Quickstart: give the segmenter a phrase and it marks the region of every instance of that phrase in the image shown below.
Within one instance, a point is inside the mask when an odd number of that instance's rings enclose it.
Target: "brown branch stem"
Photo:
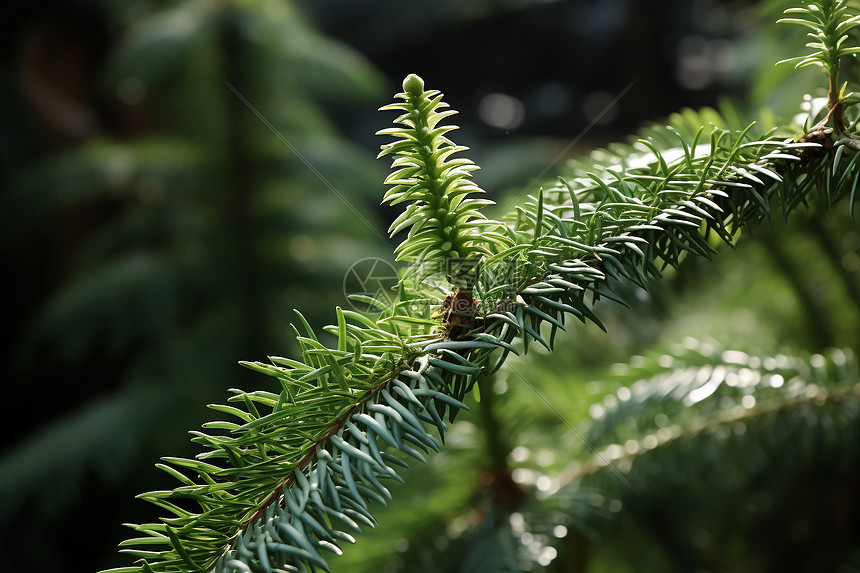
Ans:
[[[381,383],[367,391],[365,395],[344,413],[321,438],[312,443],[308,451],[299,461],[287,476],[261,505],[250,518],[247,524],[242,529],[243,531],[255,523],[265,512],[269,506],[277,501],[281,495],[284,487],[291,482],[295,471],[303,471],[313,458],[319,446],[326,443],[331,437],[335,435],[351,416],[358,410],[373,396],[386,386],[404,370],[406,366],[395,370],[385,377]]]

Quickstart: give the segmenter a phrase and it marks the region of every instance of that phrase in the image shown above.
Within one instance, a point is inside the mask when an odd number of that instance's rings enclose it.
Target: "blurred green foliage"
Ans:
[[[204,406],[247,379],[237,362],[295,344],[287,329],[293,307],[305,308],[311,321],[320,322],[323,311],[342,299],[342,277],[354,260],[390,251],[373,230],[382,225],[374,208],[382,175],[372,156],[341,138],[327,116],[326,106],[365,105],[383,86],[380,74],[356,52],[315,32],[294,4],[274,0],[229,4],[207,0],[187,2],[108,3],[99,9],[119,37],[95,74],[102,96],[110,98],[125,116],[110,129],[31,162],[11,176],[3,197],[5,254],[20,265],[39,265],[37,244],[64,241],[62,266],[9,356],[4,404],[37,403],[36,395],[81,404],[77,409],[58,403],[45,410],[61,414],[47,425],[18,440],[0,461],[0,529],[5,542],[31,551],[43,539],[56,537],[68,516],[116,497],[130,499],[156,476],[134,477],[140,466],[149,467],[156,455],[185,451],[184,431],[203,422]],[[71,537],[38,555],[28,569],[61,570],[78,541]],[[108,505],[92,512],[115,526],[127,518]],[[18,299],[27,301],[26,285],[15,284]],[[109,490],[91,490],[92,481]],[[116,543],[111,534],[105,549]]]
[[[120,522],[152,519],[130,496],[168,481],[149,468],[157,456],[189,454],[184,432],[205,420],[204,404],[255,378],[233,365],[291,349],[291,308],[299,308],[317,325],[342,298],[343,273],[356,259],[389,256],[391,248],[373,232],[387,227],[376,205],[381,197],[383,171],[370,154],[340,136],[334,118],[387,101],[384,78],[356,51],[316,32],[298,4],[277,0],[232,3],[195,0],[187,2],[92,2],[88,6],[105,21],[110,48],[92,73],[97,98],[109,110],[93,135],[49,153],[32,151],[34,124],[6,111],[17,148],[4,135],[2,255],[9,271],[8,311],[16,328],[4,353],[4,404],[17,423],[0,463],[0,533],[9,565],[36,571],[83,571],[115,564]],[[860,231],[839,205],[828,213],[796,213],[788,223],[757,230],[733,253],[708,264],[693,261],[648,294],[633,290],[634,313],[603,309],[609,336],[585,326],[568,334],[551,358],[538,352],[513,363],[482,388],[480,410],[454,424],[443,452],[405,475],[407,486],[394,488],[397,503],[378,513],[380,525],[332,564],[336,571],[496,571],[525,554],[547,571],[860,571],[857,418],[857,362],[837,347],[860,350]],[[748,109],[768,106],[776,118],[799,113],[789,93],[822,97],[816,73],[771,66],[803,31],[765,25],[750,27],[732,39],[735,81],[749,86]],[[799,406],[783,410],[760,407],[779,387],[751,384],[741,392],[724,382],[695,408],[685,408],[692,390],[655,393],[669,383],[679,387],[738,350],[752,376],[771,381],[777,369]],[[488,173],[476,175],[483,186],[497,191],[552,162],[560,145],[504,143],[477,160]],[[507,2],[453,3],[421,4],[429,22],[487,17],[513,9]],[[787,3],[774,0],[759,5],[764,22],[773,21]],[[731,421],[714,419],[727,400],[746,409]],[[403,17],[403,6],[381,2],[378,21]],[[324,23],[341,2],[304,7]],[[832,373],[812,382],[792,369]],[[230,85],[272,125],[274,132],[232,91]],[[11,64],[2,70],[4,88],[14,83]],[[606,469],[588,443],[625,476]],[[648,448],[664,427],[672,438]],[[785,366],[780,357],[804,356]],[[13,111],[26,107],[10,95]],[[24,565],[14,555],[37,556]]]

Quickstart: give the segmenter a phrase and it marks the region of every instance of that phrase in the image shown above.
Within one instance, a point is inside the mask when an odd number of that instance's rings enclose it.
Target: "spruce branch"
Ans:
[[[465,150],[446,136],[453,128],[439,123],[451,115],[437,90],[426,90],[417,75],[406,78],[399,102],[382,108],[401,112],[396,127],[379,132],[396,138],[379,155],[393,155],[385,202],[407,205],[390,232],[409,231],[396,251],[399,259],[414,264],[404,277],[416,278],[414,288],[401,281],[397,300],[376,319],[338,308],[336,323],[325,328],[337,338],[332,348],[324,345],[301,315],[296,331],[302,356],[244,364],[276,380],[275,390],[235,391],[228,404],[210,406],[231,419],[207,423],[192,439],[205,449],[194,459],[167,458],[158,466],[181,483],[174,489],[140,496],[170,513],[158,523],[130,526],[143,536],[123,543],[123,551],[139,559],[138,565],[113,572],[296,571],[329,570],[323,551],[338,554],[362,527],[375,525],[370,501],[384,505],[392,496],[383,481],[400,479],[395,467],[439,448],[449,423],[460,410],[478,377],[499,368],[521,339],[524,352],[534,341],[552,350],[555,334],[570,316],[601,325],[594,307],[602,299],[625,302],[613,289],[619,283],[646,285],[667,266],[678,267],[687,256],[710,256],[717,241],[733,244],[743,228],[768,219],[778,209],[785,214],[819,196],[827,206],[847,195],[853,204],[860,175],[854,146],[804,140],[794,133],[759,129],[755,123],[734,128],[710,127],[701,119],[673,119],[670,126],[649,128],[636,142],[595,153],[589,162],[574,165],[559,182],[529,197],[501,222],[488,220],[479,210],[490,202],[469,197],[481,191],[468,178],[475,164],[452,156]],[[459,258],[479,261],[453,279],[459,290],[440,301],[436,316],[410,306],[424,289],[427,263],[449,263]],[[823,54],[820,66],[831,65],[838,52]]]
[[[840,61],[843,57],[860,53],[860,47],[844,45],[849,38],[849,32],[860,24],[860,16],[852,16],[848,13],[849,7],[847,0],[822,0],[820,1],[807,1],[805,6],[786,9],[784,14],[792,16],[778,21],[803,26],[812,30],[806,35],[812,40],[805,45],[813,50],[810,54],[780,61],[779,63],[792,63],[798,68],[814,65],[820,67],[828,76],[828,115],[809,131],[815,132],[822,129],[832,120],[834,129],[841,134],[847,127],[843,115],[843,108],[851,93],[846,93],[847,84],[840,86]]]
[[[415,319],[407,336],[397,330],[397,305],[377,321],[338,308],[338,324],[327,328],[339,337],[335,348],[324,347],[303,320],[301,360],[273,357],[270,364],[246,364],[278,380],[281,392],[235,392],[230,405],[212,407],[239,420],[207,423],[193,440],[208,448],[194,460],[168,459],[159,466],[182,482],[176,490],[142,495],[174,515],[157,524],[131,526],[145,536],[124,543],[125,551],[141,559],[141,566],[118,571],[230,571],[326,568],[321,549],[339,553],[338,541],[352,541],[351,534],[374,524],[368,501],[386,502],[390,495],[380,479],[399,479],[392,467],[403,462],[385,451],[386,447],[423,460],[418,449],[437,449],[438,441],[427,432],[426,423],[444,435],[444,417],[453,418],[480,373],[499,367],[517,338],[552,347],[553,335],[545,339],[540,325],[564,328],[566,314],[601,324],[592,307],[601,298],[620,300],[610,289],[611,279],[644,283],[666,265],[678,265],[685,255],[711,253],[707,233],[731,242],[743,225],[769,217],[773,203],[788,211],[805,201],[813,190],[828,189],[833,201],[856,188],[855,160],[847,151],[831,157],[812,154],[820,145],[777,138],[755,139],[749,129],[736,132],[714,129],[706,151],[666,130],[673,147],[660,149],[658,139],[644,140],[617,164],[629,163],[637,153],[635,167],[568,179],[521,205],[506,232],[517,244],[485,258],[490,268],[494,262],[508,267],[510,276],[478,274],[476,285],[491,297],[509,287],[512,294],[475,319],[470,332],[455,341],[433,333],[432,322]],[[688,150],[673,159],[668,155],[678,147]],[[188,500],[200,508],[187,510]]]
[[[659,508],[676,483],[688,484],[677,503],[683,505],[704,495],[722,505],[734,498],[724,515],[726,528],[736,527],[754,516],[744,510],[741,500],[764,490],[792,505],[794,499],[789,486],[806,465],[820,463],[821,459],[839,459],[835,465],[849,464],[860,417],[860,382],[857,359],[851,351],[837,349],[821,354],[765,355],[728,349],[711,340],[692,340],[647,354],[635,366],[618,364],[613,370],[613,382],[621,382],[623,388],[601,403],[593,405],[585,433],[589,442],[599,448],[600,456],[579,458],[552,477],[554,494],[544,502],[543,511],[525,512],[528,530],[537,533],[541,516],[555,509],[558,523],[583,529],[590,525],[600,539],[610,539],[633,520],[649,521],[646,515]],[[558,505],[570,495],[595,489],[603,494],[603,501],[595,504],[605,509],[607,498],[626,506],[623,515],[607,511],[603,515],[567,514]],[[609,472],[607,463],[622,469],[641,494],[634,495]],[[569,544],[558,544],[559,558],[568,559]],[[685,512],[669,509],[675,517]],[[825,474],[842,470],[828,467]],[[849,471],[847,481],[854,483]],[[695,512],[701,520],[701,508]]]

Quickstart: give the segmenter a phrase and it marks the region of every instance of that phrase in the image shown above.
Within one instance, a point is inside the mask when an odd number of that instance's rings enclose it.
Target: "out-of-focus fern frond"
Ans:
[[[169,137],[153,137],[130,143],[100,140],[43,162],[22,174],[14,184],[12,198],[16,208],[38,211],[48,208],[59,208],[98,200],[111,199],[142,200],[152,199],[153,185],[159,186],[154,192],[181,194],[194,187],[193,174],[202,167],[202,155],[189,142]]]
[[[297,86],[311,94],[334,100],[351,102],[354,98],[376,95],[383,83],[383,79],[364,57],[333,39],[312,32],[304,15],[293,4],[272,0],[261,0],[244,8],[259,16],[257,25],[244,28],[248,41],[266,46],[264,52],[268,57],[259,58],[252,63],[254,73],[273,74],[276,85]]]
[[[30,361],[45,344],[52,346],[52,354],[72,364],[81,359],[101,340],[110,340],[107,350],[112,356],[123,352],[135,341],[162,331],[181,309],[180,284],[183,274],[189,272],[180,261],[143,254],[129,256],[81,274],[77,281],[52,300],[31,326],[23,342],[22,352]],[[58,334],[63,338],[63,344],[55,348],[53,342]]]
[[[178,3],[165,9],[156,11],[139,19],[127,34],[108,64],[105,74],[105,80],[109,85],[114,86],[127,77],[128,72],[133,71],[136,79],[146,85],[151,85],[183,63],[201,37],[215,31],[221,6],[214,0],[193,0],[189,2]]]
[[[48,519],[64,509],[69,500],[75,498],[75,490],[83,487],[88,476],[93,475],[104,484],[119,479],[136,454],[141,437],[153,429],[158,421],[175,406],[168,393],[161,390],[138,389],[119,393],[94,402],[85,409],[49,425],[39,433],[14,446],[0,464],[0,532],[7,532],[14,525],[8,521],[16,516],[20,508],[30,504],[41,519]]]
[[[642,447],[627,449],[645,452],[665,442],[687,438],[700,432],[710,432],[722,426],[728,427],[782,411],[831,403],[853,410],[860,395],[858,363],[850,351],[836,350],[826,355],[815,355],[805,359],[784,355],[762,357],[735,350],[722,350],[710,343],[691,342],[672,353],[638,358],[619,372],[618,381],[625,384],[622,399],[611,400],[612,406],[598,406],[586,438],[595,446],[617,445],[635,437]],[[636,423],[630,424],[631,415]]]
[[[572,466],[558,477],[560,492],[595,486],[607,497],[606,504],[614,508],[612,524],[599,532],[604,547],[635,542],[659,526],[662,551],[676,554],[652,556],[653,563],[666,558],[668,571],[708,563],[715,567],[732,566],[763,559],[778,561],[783,554],[800,569],[823,566],[835,570],[851,561],[852,534],[834,534],[841,539],[825,539],[815,532],[818,521],[839,520],[842,509],[805,507],[811,502],[798,498],[798,488],[807,488],[809,477],[837,488],[854,481],[852,469],[857,463],[857,437],[860,426],[860,369],[852,352],[840,350],[809,356],[760,356],[691,340],[670,352],[640,357],[619,376],[625,386],[591,409],[593,417],[586,437],[599,451],[589,462]],[[793,530],[800,521],[812,528],[799,544]],[[558,545],[560,551],[582,548],[572,542]],[[818,497],[827,505],[827,491],[802,494]],[[615,565],[621,565],[632,553],[621,551]],[[769,522],[773,513],[783,514],[784,523]],[[614,472],[620,472],[636,491],[627,487]],[[697,543],[705,533],[712,543]]]

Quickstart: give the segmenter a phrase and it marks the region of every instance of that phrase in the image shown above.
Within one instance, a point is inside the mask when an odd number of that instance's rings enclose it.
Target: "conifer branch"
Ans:
[[[234,391],[227,404],[210,407],[232,419],[207,423],[192,439],[205,449],[194,459],[166,458],[159,467],[182,483],[174,489],[140,496],[170,513],[157,524],[130,525],[141,537],[122,543],[123,551],[139,559],[137,566],[115,569],[113,573],[215,571],[220,572],[329,570],[322,550],[336,554],[365,526],[375,525],[370,502],[385,504],[392,497],[382,481],[401,479],[394,468],[440,447],[445,433],[479,376],[499,368],[520,340],[525,352],[534,341],[549,349],[569,316],[602,326],[594,308],[601,298],[625,303],[615,291],[619,282],[645,286],[668,266],[678,267],[686,257],[711,255],[718,240],[733,245],[741,229],[819,199],[828,206],[846,196],[854,203],[859,176],[856,148],[823,131],[814,140],[788,131],[759,132],[755,123],[726,129],[674,118],[671,126],[647,129],[636,143],[596,153],[553,185],[529,197],[501,222],[488,220],[480,211],[490,201],[469,197],[482,191],[468,179],[475,166],[469,159],[451,157],[466,150],[446,136],[453,128],[439,123],[451,115],[437,90],[425,90],[422,79],[410,74],[396,103],[382,109],[401,111],[397,127],[379,132],[396,140],[383,146],[380,156],[393,156],[385,202],[407,205],[389,232],[409,231],[395,253],[413,266],[402,276],[398,299],[377,318],[336,308],[336,323],[325,328],[337,338],[334,347],[323,345],[300,313],[296,332],[302,355],[296,359],[271,357],[270,363],[244,363],[278,382],[274,390]],[[844,12],[843,2],[823,3],[833,8],[824,19],[808,25],[826,30],[821,49],[796,65],[820,65],[833,74],[838,73],[838,57],[860,51],[843,45],[842,35],[857,23]],[[437,268],[466,259],[452,280],[457,291],[416,309],[412,303],[427,295],[428,265]]]

